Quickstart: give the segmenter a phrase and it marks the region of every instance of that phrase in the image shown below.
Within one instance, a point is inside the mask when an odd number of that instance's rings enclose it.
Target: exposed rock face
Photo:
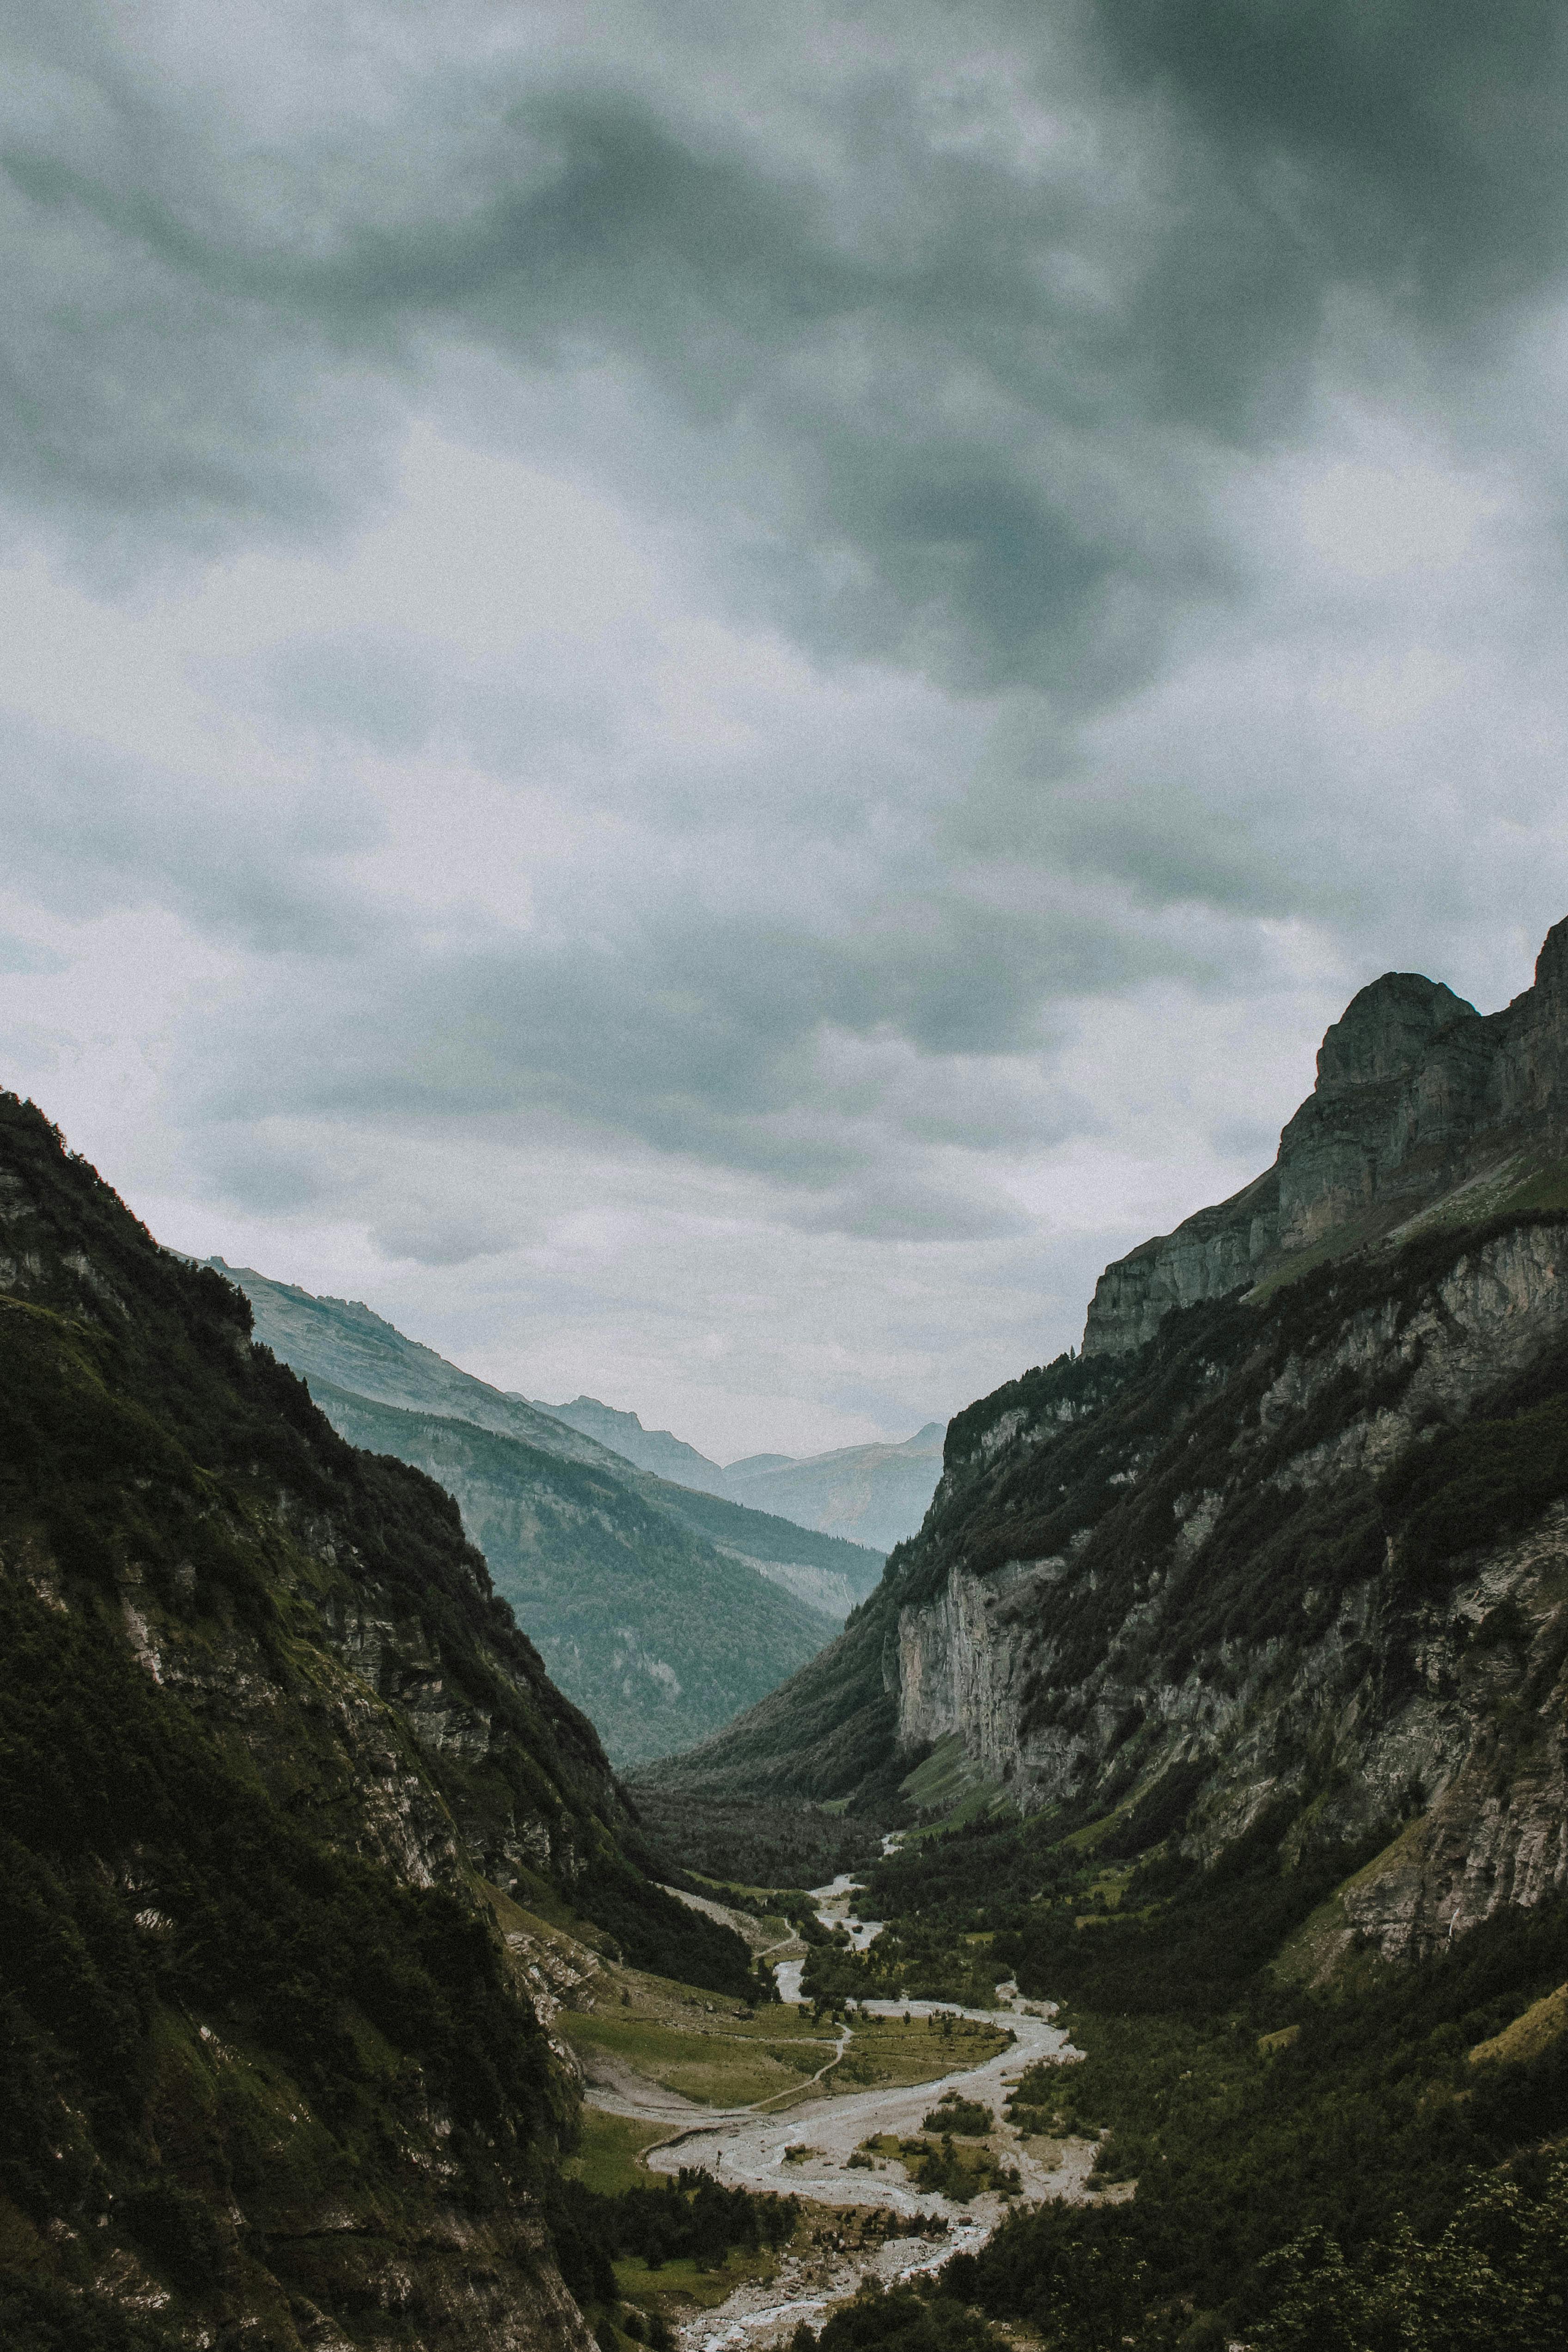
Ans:
[[[1341,1018],[1327,1030],[1317,1059],[1316,1094],[1325,1099],[1360,1087],[1405,1078],[1420,1063],[1434,1038],[1458,1020],[1477,1019],[1476,1009],[1446,987],[1419,975],[1391,972],[1358,992]]]
[[[1384,1852],[1342,1886],[1315,1962],[1363,1934],[1390,1957],[1433,1948],[1499,1909],[1568,1887],[1568,1192],[1552,1198],[1551,1161],[1568,1129],[1568,924],[1548,936],[1532,990],[1489,1020],[1426,979],[1393,974],[1362,992],[1325,1038],[1315,1094],[1286,1129],[1277,1166],[1235,1198],[1106,1269],[1082,1355],[1026,1374],[953,1418],[932,1511],[842,1639],[800,1676],[679,1767],[691,1788],[824,1798],[889,1785],[894,1764],[952,1737],[1026,1812],[1064,1801],[1092,1815],[1144,1805],[1191,1857],[1207,1862],[1270,1822],[1284,1863],[1314,1846],[1384,1841]],[[1263,1270],[1294,1277],[1243,1294]]]
[[[1224,1421],[1226,1444],[1205,1450],[1202,1481],[1184,1489],[1177,1443],[1152,1448],[1144,1412],[1110,1410],[1097,1483],[1130,1493],[1100,1524],[1071,1530],[1055,1556],[992,1564],[1000,1532],[1067,1453],[1064,1437],[1040,1441],[1014,1408],[1012,1439],[983,1480],[954,1493],[938,1589],[900,1609],[891,1669],[901,1748],[910,1752],[954,1732],[986,1776],[1005,1782],[1024,1811],[1086,1795],[1121,1761],[1148,1777],[1176,1760],[1213,1766],[1207,1791],[1188,1832],[1193,1852],[1216,1853],[1281,1797],[1331,1786],[1318,1812],[1349,1837],[1416,1810],[1419,1818],[1343,1895],[1344,1930],[1373,1935],[1387,1956],[1432,1946],[1509,1902],[1532,1902],[1568,1882],[1568,1503],[1552,1503],[1529,1532],[1474,1546],[1436,1590],[1413,1593],[1399,1546],[1368,1516],[1365,1571],[1339,1588],[1310,1581],[1262,1639],[1247,1639],[1244,1602],[1234,1627],[1194,1647],[1188,1628],[1205,1566],[1237,1558],[1228,1528],[1245,1517],[1355,1507],[1426,1432],[1462,1425],[1520,1373],[1568,1346],[1568,1228],[1556,1220],[1497,1234],[1458,1259],[1414,1299],[1377,1296],[1277,1360],[1262,1390],[1226,1416],[1224,1393],[1258,1373],[1245,1357],[1203,1409]],[[1157,1538],[1137,1504],[1152,1484],[1163,1488]],[[1086,1614],[1104,1622],[1104,1636],[1086,1656],[1079,1629]]]
[[[1226,1202],[1202,1212],[1105,1269],[1088,1313],[1084,1352],[1121,1354],[1144,1344],[1171,1308],[1217,1297],[1288,1265],[1298,1252],[1352,1247],[1427,1214],[1477,1214],[1502,1207],[1548,1164],[1568,1155],[1568,921],[1551,931],[1537,961],[1535,985],[1503,1011],[1485,1018],[1445,986],[1415,974],[1388,973],[1361,991],[1323,1038],[1314,1091],[1283,1129],[1275,1167]]]
[[[1254,1280],[1279,1250],[1280,1176],[1278,1168],[1266,1172],[1226,1202],[1198,1212],[1169,1234],[1147,1242],[1103,1271],[1089,1309],[1083,1343],[1084,1355],[1128,1353],[1152,1339],[1169,1311],[1225,1294]]]

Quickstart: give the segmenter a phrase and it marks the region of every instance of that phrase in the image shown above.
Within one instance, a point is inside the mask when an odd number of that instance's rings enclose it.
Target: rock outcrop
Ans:
[[[1568,1223],[1515,1226],[1468,1251],[1413,1296],[1377,1295],[1272,1362],[1268,1380],[1228,1416],[1226,1391],[1261,1378],[1256,1356],[1216,1382],[1213,1359],[1237,1344],[1212,1327],[1199,1343],[1213,1387],[1195,1417],[1222,1423],[1226,1434],[1184,1478],[1192,1425],[1178,1409],[1167,1444],[1148,1454],[1146,1379],[1104,1421],[1093,1482],[1128,1498],[1064,1537],[1055,1557],[994,1559],[998,1541],[1067,1450],[1018,1438],[986,1498],[971,1490],[957,1515],[975,1549],[952,1561],[937,1591],[899,1610],[895,1678],[900,1748],[910,1755],[955,1731],[985,1777],[1005,1784],[1024,1811],[1078,1800],[1134,1769],[1140,1780],[1201,1760],[1213,1768],[1188,1832],[1194,1853],[1215,1854],[1283,1797],[1298,1797],[1349,1840],[1418,1808],[1419,1817],[1344,1895],[1344,1919],[1393,1956],[1413,1943],[1425,1949],[1499,1907],[1568,1886],[1568,1456],[1560,1466],[1563,1493],[1525,1531],[1462,1548],[1437,1580],[1419,1573],[1373,1494],[1426,1433],[1459,1429],[1544,1358],[1568,1357]],[[1278,1530],[1316,1517],[1335,1530],[1306,1573]],[[1249,1597],[1276,1572],[1290,1583],[1264,1604],[1260,1638],[1248,1639]],[[1205,1570],[1237,1579],[1234,1592],[1203,1594]],[[1264,1534],[1254,1551],[1237,1528],[1249,1518]],[[1103,1627],[1103,1644],[1082,1640],[1086,1617]],[[1189,1626],[1207,1614],[1211,1639],[1194,1641]],[[1499,1736],[1528,1696],[1522,1726]],[[1151,1515],[1149,1484],[1165,1487]]]
[[[1543,1173],[1568,1156],[1568,921],[1550,932],[1537,962],[1535,984],[1498,1014],[1484,1017],[1445,986],[1419,975],[1390,972],[1361,991],[1323,1038],[1314,1091],[1283,1129],[1275,1166],[1226,1202],[1200,1213],[1106,1268],[1089,1309],[1083,1344],[1086,1354],[1122,1354],[1143,1345],[1171,1310],[1291,1271],[1304,1257],[1345,1251],[1425,1220],[1447,1215],[1468,1222],[1539,1191]]]

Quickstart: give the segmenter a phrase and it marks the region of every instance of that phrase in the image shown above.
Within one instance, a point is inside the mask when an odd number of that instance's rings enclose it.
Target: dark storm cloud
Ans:
[[[715,474],[763,535],[750,577],[816,644],[912,654],[972,682],[1023,677],[1092,698],[1148,670],[1173,613],[1226,582],[1193,493],[1200,446],[1279,429],[1337,288],[1371,287],[1406,324],[1476,320],[1561,267],[1563,210],[1543,168],[1562,152],[1563,65],[1558,10],[1248,6],[1194,5],[1094,10],[1078,18],[1001,7],[900,19],[909,47],[823,79],[812,139],[761,136],[754,109],[687,83],[679,71],[688,12],[650,10],[620,19],[600,58],[578,47],[542,68],[434,54],[393,106],[231,158],[215,110],[138,79],[112,42],[75,44],[68,105],[13,130],[3,151],[14,273],[7,445],[18,485],[176,527],[321,527],[379,491],[380,442],[436,342],[466,337],[531,367],[629,370],[710,442]],[[970,53],[1005,56],[1016,90],[1051,119],[1034,153],[953,130],[928,88]],[[731,61],[750,18],[731,22]]]
[[[191,1022],[174,1086],[224,1193],[270,1215],[371,1199],[384,1246],[432,1265],[461,1264],[506,1240],[469,1202],[334,1173],[344,1135],[462,1140],[487,1122],[791,1187],[798,1223],[864,1236],[1007,1236],[1014,1209],[952,1163],[1025,1156],[1094,1132],[1176,1028],[1106,1026],[1108,1061],[1062,1076],[1077,1020],[1150,982],[1205,1017],[1287,961],[1415,960],[1469,910],[1492,929],[1556,886],[1509,774],[1482,849],[1470,777],[1543,760],[1560,713],[1522,725],[1521,579],[1500,555],[1494,611],[1301,579],[1300,517],[1255,490],[1293,448],[1320,451],[1357,398],[1417,414],[1438,452],[1454,418],[1538,515],[1553,457],[1525,387],[1495,401],[1518,321],[1563,271],[1562,11],[1191,0],[806,10],[797,26],[758,5],[444,11],[35,9],[18,32],[0,151],[0,480],[14,536],[68,534],[78,568],[124,583],[289,541],[300,562],[235,594],[183,670],[254,784],[36,736],[18,751],[5,822],[10,872],[66,916],[156,904],[236,949],[231,1012]],[[730,633],[711,671],[659,673],[658,599],[545,644],[547,623],[485,628],[552,555],[537,539],[489,578],[489,613],[418,593],[443,518],[398,543],[411,594],[389,622],[354,563],[354,530],[416,506],[419,434],[545,470],[684,551],[650,567],[679,623]],[[1215,1018],[1194,1129],[1242,1139],[1260,1129]],[[903,743],[892,721],[843,719],[858,665],[909,689]],[[779,637],[797,672],[773,697],[711,681]],[[1391,721],[1407,653],[1455,676],[1424,718]],[[1363,641],[1390,647],[1390,680],[1352,676]],[[377,809],[390,845],[366,870]]]
[[[1502,0],[1480,8],[1465,0],[1092,0],[1100,41],[1128,83],[1172,100],[1261,218],[1273,220],[1278,251],[1323,280],[1366,281],[1443,325],[1459,325],[1530,292],[1563,268],[1568,203],[1562,170],[1568,123],[1568,17],[1558,0]]]
[[[728,921],[622,936],[611,949],[514,941],[482,951],[363,963],[323,1002],[287,985],[259,992],[217,1072],[205,1051],[185,1079],[205,1118],[237,1120],[259,1096],[277,1118],[468,1122],[518,1118],[542,1135],[574,1130],[632,1137],[654,1150],[835,1195],[827,1208],[801,1212],[843,1230],[931,1233],[942,1201],[952,1231],[973,1235],[1012,1230],[1016,1219],[916,1164],[893,1165],[900,1131],[911,1148],[1044,1148],[1093,1122],[1081,1097],[1058,1087],[1026,1107],[1015,1082],[1005,1108],[963,1056],[1040,1047],[1039,1001],[1093,988],[1127,972],[1129,946],[1107,928],[1069,917],[1055,922],[952,903],[813,941],[796,929]],[[858,1064],[856,1047],[887,1048],[895,1038],[910,1064],[907,1106],[887,1069]],[[1168,968],[1182,956],[1151,948],[1144,968]],[[268,1166],[262,1200],[270,1201],[278,1177]]]

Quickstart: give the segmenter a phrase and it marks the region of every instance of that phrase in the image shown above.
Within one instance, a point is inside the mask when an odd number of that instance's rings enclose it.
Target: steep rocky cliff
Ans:
[[[497,1931],[495,1906],[564,1896],[625,1946],[722,1972],[734,1943],[666,1898],[637,1868],[636,1835],[591,1727],[557,1692],[491,1587],[448,1496],[416,1471],[346,1446],[269,1352],[252,1345],[246,1301],[227,1282],[165,1254],[30,1106],[0,1096],[0,1844],[6,1919],[0,1943],[0,2336],[96,2347],[592,2347],[551,2251],[547,2195],[577,2101],[570,2053],[552,2041],[526,1930]]]
[[[1550,1170],[1568,1050],[1568,927],[1543,950],[1535,989],[1489,1024],[1430,982],[1397,977],[1363,992],[1325,1038],[1317,1095],[1287,1129],[1279,1168],[1243,1196],[1108,1272],[1100,1295],[1123,1320],[1100,1348],[1029,1373],[954,1418],[942,1481],[920,1537],[894,1552],[881,1587],[825,1656],[704,1748],[661,1769],[662,1780],[719,1794],[797,1794],[883,1804],[933,1743],[957,1738],[974,1769],[1024,1811],[1107,1822],[1123,1853],[1171,1844],[1201,1862],[1265,1838],[1287,1867],[1310,1850],[1359,1847],[1371,1857],[1312,1927],[1312,1967],[1360,1935],[1391,1956],[1431,1948],[1509,1904],[1531,1905],[1568,1882],[1568,1218],[1517,1197],[1520,1165]],[[1246,1238],[1258,1223],[1298,1243],[1289,1279],[1258,1284],[1270,1253]],[[1349,1204],[1393,1223],[1386,1236],[1345,1244]]]
[[[1227,1202],[1202,1212],[1106,1268],[1087,1314],[1085,1354],[1123,1353],[1146,1342],[1171,1309],[1285,1276],[1314,1262],[1438,1219],[1469,1223],[1511,1207],[1568,1204],[1568,921],[1550,932],[1537,963],[1535,984],[1499,1013],[1484,1018],[1445,986],[1417,975],[1391,972],[1362,990],[1323,1038],[1314,1091],[1284,1128],[1275,1165]]]

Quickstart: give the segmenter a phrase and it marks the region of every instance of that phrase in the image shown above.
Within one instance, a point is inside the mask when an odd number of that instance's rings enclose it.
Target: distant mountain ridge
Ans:
[[[809,1661],[879,1580],[882,1554],[659,1478],[521,1396],[503,1393],[405,1336],[363,1303],[326,1297],[211,1260],[250,1300],[257,1337],[302,1376],[340,1435],[425,1470],[456,1496],[468,1532],[563,1691],[591,1717],[615,1764],[627,1766],[704,1738]]]
[[[568,1403],[552,1406],[538,1400],[527,1401],[559,1423],[595,1440],[652,1475],[710,1494],[731,1496],[727,1471],[667,1430],[645,1430],[637,1413],[621,1411],[582,1394]]]
[[[660,1476],[811,1528],[885,1552],[919,1530],[941,1473],[943,1423],[931,1421],[907,1441],[840,1448],[805,1458],[764,1452],[721,1466],[668,1431],[647,1431],[637,1416],[584,1395],[560,1406],[531,1400],[534,1408]]]
[[[932,1421],[900,1444],[877,1444],[837,1450],[804,1459],[761,1455],[729,1465],[727,1491],[738,1501],[884,1550],[913,1535],[922,1523],[941,1475],[945,1423]]]
[[[521,1397],[504,1392],[458,1368],[425,1344],[411,1339],[363,1302],[314,1294],[215,1256],[205,1262],[246,1292],[256,1313],[258,1335],[297,1370],[331,1381],[336,1387],[405,1409],[446,1413],[570,1459],[608,1465],[608,1450]]]
[[[542,1451],[468,1421],[383,1405],[316,1380],[311,1397],[347,1442],[420,1467],[457,1498],[467,1535],[482,1551],[493,1580],[540,1653],[552,1678],[599,1727],[613,1762],[628,1766],[664,1751],[693,1724],[727,1722],[738,1710],[738,1694],[773,1685],[816,1654],[837,1630],[835,1622],[744,1560],[716,1548],[673,1513],[602,1468]]]

